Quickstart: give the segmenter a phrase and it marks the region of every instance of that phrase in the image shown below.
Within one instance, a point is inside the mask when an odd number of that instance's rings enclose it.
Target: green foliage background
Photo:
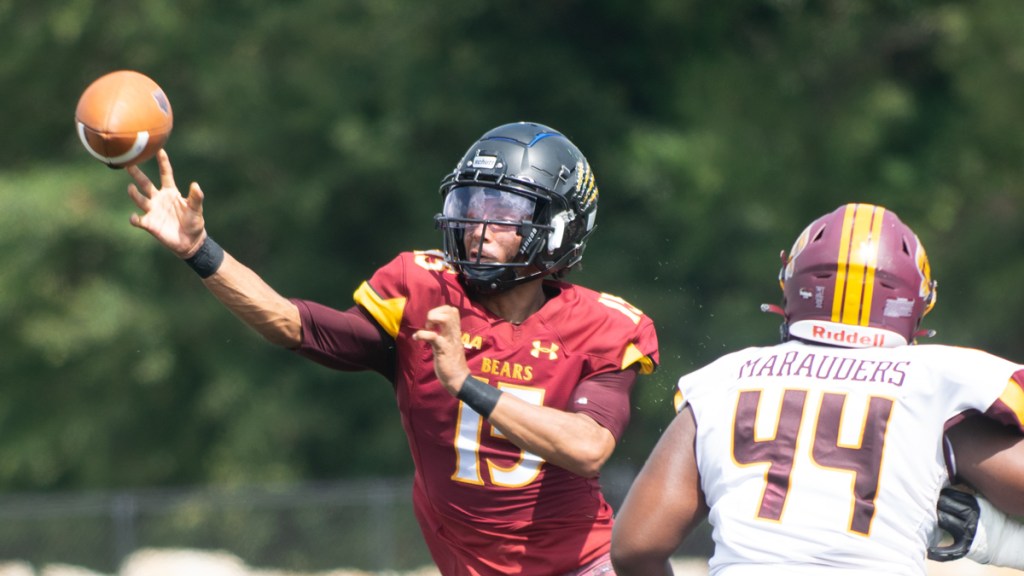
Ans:
[[[870,201],[892,207],[923,238],[939,283],[939,304],[925,324],[940,331],[936,341],[981,347],[1020,359],[1024,272],[1020,218],[1024,200],[1020,104],[1024,92],[1024,5],[1017,0],[944,1],[784,0],[558,0],[546,2],[367,0],[224,1],[0,0],[0,383],[0,491],[69,490],[198,484],[231,485],[408,473],[410,463],[388,384],[375,375],[334,373],[265,344],[214,302],[191,272],[128,221],[127,174],[107,169],[85,154],[73,130],[77,97],[94,77],[126,67],[148,73],[164,87],[175,110],[175,129],[168,146],[181,187],[194,179],[204,185],[208,226],[219,242],[284,293],[347,308],[357,284],[400,250],[438,246],[431,216],[439,209],[438,184],[471,142],[493,125],[516,120],[535,120],[562,130],[583,149],[595,167],[602,194],[598,229],[575,281],[625,297],[656,320],[662,345],[662,368],[637,386],[633,424],[615,456],[617,463],[639,466],[672,414],[672,386],[679,375],[737,347],[776,342],[778,319],[757,312],[760,302],[778,302],[778,257],[809,220],[848,201]]]

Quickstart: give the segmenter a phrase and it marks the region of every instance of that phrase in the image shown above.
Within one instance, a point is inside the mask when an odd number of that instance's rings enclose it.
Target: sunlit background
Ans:
[[[438,183],[475,139],[494,125],[517,120],[539,121],[564,132],[589,156],[601,191],[597,229],[574,281],[623,297],[656,320],[663,365],[635,388],[632,424],[603,477],[608,497],[616,504],[672,414],[672,388],[679,375],[736,348],[778,341],[778,317],[759,313],[759,304],[779,302],[778,258],[809,220],[848,201],[881,202],[916,230],[929,252],[940,298],[925,326],[938,330],[936,342],[981,347],[1012,358],[1022,358],[1024,158],[1024,4],[1016,0],[947,1],[779,0],[557,0],[548,2],[249,0],[0,0],[0,482],[0,557],[40,566],[59,561],[113,574],[133,550],[156,547],[224,549],[251,565],[296,570],[416,568],[427,560],[407,499],[411,463],[388,382],[374,375],[334,373],[264,343],[211,299],[194,274],[129,222],[128,175],[97,163],[80,145],[72,122],[78,95],[94,78],[118,68],[138,69],[162,84],[175,112],[175,129],[167,145],[179,185],[203,184],[209,232],[282,293],[347,308],[357,285],[401,250],[437,247]],[[697,536],[689,553],[707,553],[706,541]]]

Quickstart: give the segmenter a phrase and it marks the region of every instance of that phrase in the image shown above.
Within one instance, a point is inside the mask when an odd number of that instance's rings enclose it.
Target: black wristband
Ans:
[[[194,270],[201,278],[205,279],[217,272],[224,259],[224,250],[209,236],[207,236],[198,251],[192,256],[184,260],[186,264]]]
[[[470,375],[464,381],[461,388],[456,397],[482,416],[487,419],[493,411],[502,393],[501,391]]]

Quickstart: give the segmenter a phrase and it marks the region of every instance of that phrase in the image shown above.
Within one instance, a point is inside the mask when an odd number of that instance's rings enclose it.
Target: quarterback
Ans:
[[[944,440],[945,431],[968,416],[983,417],[1019,433],[1024,431],[1024,366],[974,349],[937,345],[914,345],[921,319],[935,304],[936,290],[925,251],[915,234],[889,210],[872,204],[848,204],[815,220],[801,233],[779,271],[784,306],[768,308],[783,314],[782,343],[771,347],[752,347],[726,356],[678,380],[677,413],[631,489],[617,519],[611,557],[620,576],[668,574],[667,558],[705,516],[712,527],[715,550],[708,567],[712,576],[867,575],[924,576],[929,545],[936,541],[939,494],[955,477],[950,447]],[[1016,502],[1024,498],[1024,488],[1017,489]],[[967,477],[978,471],[968,463]],[[1012,502],[1013,493],[999,496]]]
[[[143,214],[130,219],[187,262],[203,279],[205,286],[233,313],[268,340],[334,369],[375,371],[391,382],[415,467],[414,511],[433,559],[445,576],[521,575],[584,576],[609,574],[612,512],[601,492],[597,477],[629,421],[631,389],[638,375],[653,372],[659,359],[653,321],[623,299],[565,282],[562,277],[580,261],[594,227],[599,193],[590,165],[577,147],[562,134],[540,124],[516,123],[496,127],[474,143],[440,184],[442,209],[434,221],[443,234],[442,250],[405,251],[380,268],[354,291],[354,306],[342,311],[306,300],[284,298],[215,243],[206,232],[202,211],[203,192],[194,182],[185,198],[178,192],[165,151],[157,155],[162,184],[157,188],[137,167],[128,169],[134,181],[128,192]]]

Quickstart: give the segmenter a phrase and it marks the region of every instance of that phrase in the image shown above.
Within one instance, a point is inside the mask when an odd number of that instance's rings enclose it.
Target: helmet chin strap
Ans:
[[[461,276],[465,284],[477,292],[484,294],[494,294],[508,289],[516,284],[516,275],[513,269],[497,267],[464,265],[461,268]]]
[[[780,333],[780,341],[785,342],[789,341],[790,337],[788,326],[788,322],[783,308],[775,304],[764,303],[760,305],[760,310],[765,313],[772,313],[783,317],[783,321],[780,325],[779,329]]]

